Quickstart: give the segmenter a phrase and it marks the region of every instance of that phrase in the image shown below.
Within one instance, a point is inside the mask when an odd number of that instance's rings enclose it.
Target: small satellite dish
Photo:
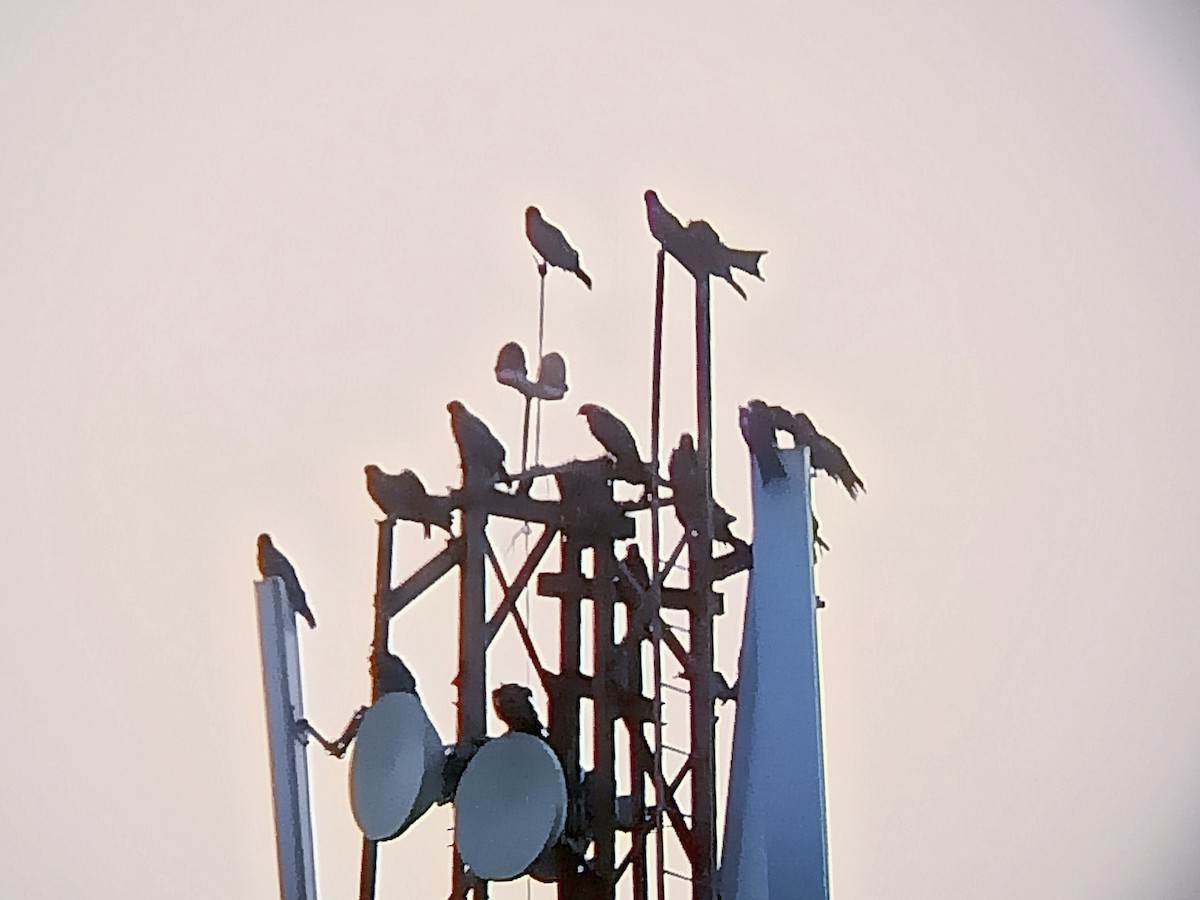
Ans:
[[[365,714],[355,740],[350,772],[351,806],[355,820],[366,837],[373,840],[387,840],[397,836],[430,807],[440,792],[443,755],[440,739],[417,697],[413,694],[397,692],[381,696]]]
[[[514,732],[490,741],[479,750],[468,765],[459,784],[455,801],[458,849],[465,864],[478,876],[487,880],[508,880],[520,876],[562,834],[567,806],[566,783],[560,763],[548,744],[531,735]]]

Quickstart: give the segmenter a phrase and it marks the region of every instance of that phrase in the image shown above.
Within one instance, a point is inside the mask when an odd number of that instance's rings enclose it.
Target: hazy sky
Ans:
[[[647,437],[654,245],[644,225],[641,192],[652,186],[681,217],[707,217],[731,243],[770,249],[746,304],[718,284],[714,295],[717,495],[749,527],[748,477],[735,406],[752,395],[806,410],[847,449],[870,490],[856,505],[827,482],[816,493],[829,553],[819,567],[832,883],[836,898],[1185,900],[1200,891],[1200,597],[1196,334],[1200,334],[1200,13],[1194,3],[776,4],[749,14],[730,5],[534,4],[416,13],[399,4],[310,5],[5,3],[0,15],[0,363],[9,435],[5,442],[3,720],[0,893],[14,897],[270,897],[277,889],[252,580],[255,534],[268,529],[296,562],[320,625],[302,636],[311,719],[333,733],[365,698],[376,511],[362,487],[363,464],[413,468],[437,488],[458,477],[444,403],[461,398],[518,454],[521,404],[490,373],[500,343],[536,339],[536,277],[521,220],[533,202],[580,246],[595,292],[559,272],[549,279],[547,345],[567,356],[571,397],[546,409],[545,460],[596,452],[576,406],[606,404]],[[453,589],[407,612],[392,641],[411,661],[442,736],[452,733]],[[347,803],[346,763],[312,754],[322,896],[351,896],[360,846]],[[381,853],[380,896],[445,896],[449,815],[441,809]],[[685,280],[674,275],[669,298],[666,436],[690,426],[690,331]],[[717,641],[731,671],[742,607],[735,584]],[[402,528],[398,571],[405,574],[440,546]],[[506,628],[496,676],[522,679],[525,667]]]

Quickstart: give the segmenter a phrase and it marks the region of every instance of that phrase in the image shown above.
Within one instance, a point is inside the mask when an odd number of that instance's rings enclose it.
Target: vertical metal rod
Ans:
[[[540,278],[539,291],[539,305],[537,363],[540,371],[541,362],[544,354],[545,295],[545,287],[547,271],[547,266],[543,261],[538,268]],[[536,407],[535,445],[534,457],[536,464],[540,463],[540,448],[541,426],[542,400],[538,397]]]
[[[569,787],[569,796],[572,801],[578,798],[580,765],[580,697],[574,685],[579,675],[581,652],[581,601],[578,595],[563,595],[560,606],[560,673],[571,686],[556,692],[551,696],[549,735],[551,745],[559,755]],[[561,542],[561,572],[574,580],[581,577],[581,544],[564,535]],[[578,893],[573,877],[566,877],[558,884],[557,894],[560,900],[574,900]],[[567,827],[570,833],[577,833],[581,826],[577,813],[578,806],[572,802],[569,806]]]
[[[521,468],[522,473],[528,466],[528,456],[531,415],[532,398],[527,396],[524,399],[524,411],[522,433]]]
[[[663,822],[664,779],[661,748],[663,737],[662,667],[661,646],[661,587],[658,575],[661,564],[661,546],[659,496],[660,487],[661,401],[662,355],[665,283],[665,250],[661,248],[657,253],[653,349],[651,412],[651,450],[652,478],[650,503],[651,525],[651,553],[654,590],[650,599],[656,609],[651,621],[651,645],[652,651],[654,734],[653,778],[655,802],[654,818],[656,868],[656,895],[659,900],[665,900],[665,870]]]
[[[486,619],[485,596],[487,542],[486,537],[487,511],[481,504],[478,492],[491,489],[483,485],[474,485],[468,491],[468,497],[463,507],[463,532],[466,544],[464,557],[460,570],[460,615],[457,725],[459,742],[473,741],[486,735]],[[453,882],[456,897],[465,896],[468,882],[455,847]],[[487,883],[474,883],[472,890],[475,897],[487,897]]]
[[[594,687],[593,691],[595,802],[592,824],[594,839],[596,869],[605,881],[605,898],[614,898],[616,777],[615,766],[613,664],[615,599],[614,582],[617,573],[612,541],[602,539],[593,546],[594,568],[593,610],[594,614]]]
[[[712,472],[712,390],[711,367],[710,278],[706,275],[696,279],[696,386],[698,433],[698,454],[706,500],[706,514],[701,522],[702,528],[689,549],[693,589],[697,605],[690,613],[690,646],[692,715],[691,726],[693,832],[697,854],[693,891],[694,900],[715,900],[716,836],[716,814],[712,668],[713,664],[712,599],[712,551],[713,529]]]
[[[383,611],[386,596],[391,587],[394,529],[395,522],[389,518],[379,522],[376,568],[372,654],[387,649],[388,644],[389,622]],[[377,842],[364,837],[362,846],[359,896],[360,900],[374,900],[377,868]],[[371,684],[372,703],[379,698],[379,688],[377,680],[372,673]],[[368,670],[374,674],[374,665]]]

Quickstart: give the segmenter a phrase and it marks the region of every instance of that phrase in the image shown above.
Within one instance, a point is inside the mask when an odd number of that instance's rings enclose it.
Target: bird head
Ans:
[[[526,222],[540,220],[542,217],[540,211],[536,206],[531,205],[525,210]]]
[[[695,451],[694,439],[690,433],[682,433],[678,446],[683,452],[694,453]]]
[[[577,415],[590,416],[597,408],[595,404],[585,403],[580,406],[577,412]]]
[[[364,472],[368,479],[372,479],[376,478],[382,473],[379,467],[373,464],[369,464],[364,467]]]
[[[795,434],[798,440],[814,438],[818,433],[811,419],[803,412],[794,414]]]
[[[272,541],[269,535],[265,533],[258,535],[257,542],[258,549],[261,551],[272,546]]]
[[[644,194],[644,199],[647,205],[661,205],[661,203],[656,192],[651,189],[647,189]]]

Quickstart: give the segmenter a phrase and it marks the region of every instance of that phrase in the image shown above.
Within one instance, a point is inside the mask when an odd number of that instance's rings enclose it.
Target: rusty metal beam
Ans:
[[[400,612],[462,561],[466,547],[465,540],[461,537],[450,539],[445,548],[395,588],[385,589],[381,604],[384,623]]]
[[[488,619],[485,629],[485,640],[487,647],[493,641],[509,612],[516,609],[517,600],[526,587],[534,572],[548,550],[557,532],[555,526],[546,526],[538,540],[530,551],[521,569],[511,585],[506,588],[505,596],[492,616]]]

